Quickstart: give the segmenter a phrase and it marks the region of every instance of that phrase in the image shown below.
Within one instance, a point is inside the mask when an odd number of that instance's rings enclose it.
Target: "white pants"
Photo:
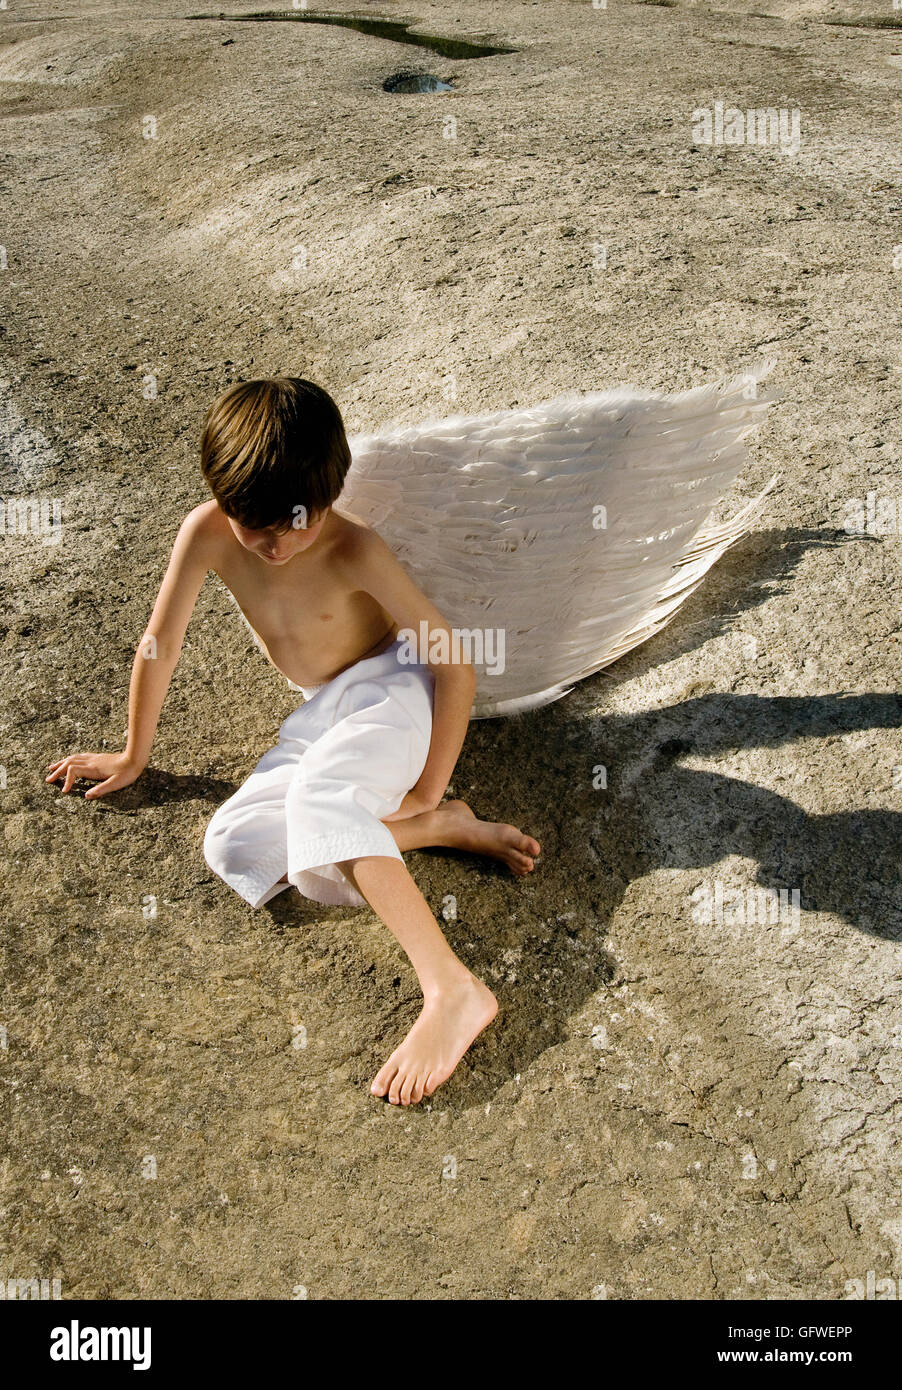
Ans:
[[[264,755],[240,789],[216,811],[205,834],[204,853],[209,866],[254,909],[290,885],[279,881],[284,876],[306,897],[321,903],[364,905],[364,900],[336,865],[362,856],[402,857],[391,833],[380,821],[397,809],[422,772],[430,745],[434,680],[428,666],[402,665],[397,658],[400,640],[381,654],[361,661],[320,687],[280,726],[278,744]]]

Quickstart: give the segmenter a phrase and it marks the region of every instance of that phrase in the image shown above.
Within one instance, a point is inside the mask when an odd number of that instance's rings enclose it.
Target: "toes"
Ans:
[[[380,1096],[385,1096],[393,1079],[397,1072],[397,1064],[390,1058],[379,1072],[371,1085],[371,1093]]]
[[[426,1084],[426,1073],[392,1058],[382,1068],[371,1085],[371,1093],[380,1097],[395,1105],[405,1106],[419,1103],[427,1093]],[[439,1084],[440,1076],[436,1073],[433,1082],[433,1088]]]
[[[407,1071],[397,1063],[390,1060],[383,1067],[371,1085],[371,1093],[386,1099],[390,1104],[406,1106],[419,1103],[427,1092],[425,1075],[413,1069]],[[437,1073],[433,1083],[433,1088],[440,1083]]]

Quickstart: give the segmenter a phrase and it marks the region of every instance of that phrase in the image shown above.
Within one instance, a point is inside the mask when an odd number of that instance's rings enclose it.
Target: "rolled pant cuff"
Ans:
[[[228,876],[222,875],[226,883],[253,908],[261,907],[273,897],[290,886],[288,882],[282,884],[280,880],[286,872],[286,862],[284,850],[280,849],[271,853],[253,865],[253,869],[241,875]]]
[[[288,879],[304,896],[329,905],[366,906],[366,901],[355,887],[337,867],[340,863],[367,857],[384,857],[404,860],[390,831],[378,821],[370,827],[316,836],[290,847]]]

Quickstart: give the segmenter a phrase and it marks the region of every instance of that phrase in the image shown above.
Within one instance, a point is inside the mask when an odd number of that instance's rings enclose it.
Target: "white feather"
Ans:
[[[744,440],[776,397],[757,387],[773,363],[764,361],[740,376],[670,396],[624,388],[586,395],[567,394],[536,406],[475,417],[454,416],[381,435],[356,436],[349,440],[353,461],[339,505],[376,528],[410,574],[454,629],[505,631],[504,670],[493,675],[478,666],[474,718],[512,713],[546,704],[659,631],[701,581],[708,569],[753,523],[776,479],[728,523],[711,526],[708,515],[744,465]]]

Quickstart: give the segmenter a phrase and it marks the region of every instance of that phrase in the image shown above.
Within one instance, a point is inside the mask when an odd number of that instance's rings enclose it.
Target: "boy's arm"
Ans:
[[[434,703],[431,739],[426,764],[415,786],[405,798],[399,811],[386,819],[400,819],[434,809],[445,793],[465,738],[475,690],[475,674],[471,664],[465,660],[455,663],[431,661],[428,652],[419,655],[427,660],[435,678]],[[387,546],[375,532],[369,532],[361,543],[362,585],[393,618],[400,628],[409,628],[419,635],[421,622],[427,622],[429,634],[443,631],[449,634],[448,651],[455,650],[450,638],[451,629],[441,614],[407,574]]]
[[[62,790],[67,793],[78,778],[100,782],[85,793],[91,800],[133,783],[146,766],[163,704],[201,586],[215,555],[207,520],[209,504],[204,504],[190,512],[180,527],[154,609],[134,657],[129,694],[129,723],[126,749],[120,753],[86,753],[72,755],[51,765],[48,783],[64,779]]]

